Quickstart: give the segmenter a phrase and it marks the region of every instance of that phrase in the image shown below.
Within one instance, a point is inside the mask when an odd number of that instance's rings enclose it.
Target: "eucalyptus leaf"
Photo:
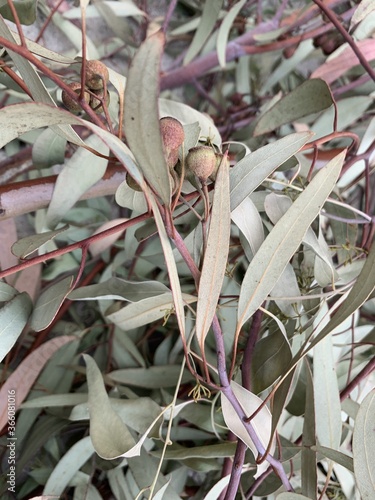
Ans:
[[[12,348],[15,343],[22,332],[28,320],[32,310],[32,303],[27,293],[23,292],[23,293],[16,295],[6,302],[4,306],[0,310],[0,360],[1,362]],[[3,282],[1,285],[5,285]]]
[[[215,184],[216,188],[213,196],[212,209],[209,229],[199,285],[198,294],[196,324],[196,335],[202,352],[204,353],[204,345],[205,339],[215,314],[227,264],[227,259],[229,250],[230,228],[230,209],[229,186],[229,164],[225,156],[220,165]]]
[[[166,205],[170,204],[171,190],[171,179],[165,160],[159,126],[158,106],[159,76],[159,67],[164,44],[164,36],[160,31],[145,40],[133,60],[129,71],[125,93],[125,101],[124,126],[128,143],[138,163],[140,169],[150,184]]]
[[[333,100],[331,92],[325,81],[320,79],[309,79],[277,102],[272,108],[268,110],[259,118],[254,131],[255,136],[261,135],[276,129],[282,125],[296,121],[304,117],[321,111],[328,108],[333,104]]]
[[[46,223],[52,230],[69,210],[87,190],[103,177],[107,166],[107,159],[94,154],[87,149],[81,148],[67,161],[63,169],[59,174],[55,185],[51,201],[48,208],[46,220]],[[108,155],[108,149],[97,135],[92,135],[86,141],[86,145],[96,151],[104,155]]]
[[[150,323],[167,316],[173,312],[174,304],[172,293],[168,292],[162,294],[137,301],[130,304],[124,307],[118,311],[107,314],[107,319],[126,331],[131,330],[140,326]],[[183,300],[187,303],[192,303],[196,301],[196,297],[186,294],[182,294]]]
[[[282,218],[278,222],[264,242],[251,262],[243,279],[239,301],[238,314],[238,330],[260,306],[270,292],[292,256],[300,244],[308,228],[318,214],[325,201],[332,190],[339,175],[345,154],[341,153],[319,171],[308,186]]]
[[[247,0],[240,0],[239,2],[235,3],[226,15],[222,22],[218,32],[217,41],[217,50],[220,67],[224,68],[226,64],[226,51],[229,34],[231,28],[234,22],[240,11],[245,4]]]
[[[77,288],[69,293],[69,299],[72,300],[124,300],[130,302],[137,302],[144,299],[158,296],[164,293],[168,293],[169,289],[163,284],[157,281],[150,281],[136,282],[122,279],[117,277],[113,277],[108,280],[100,283]]]
[[[63,302],[71,290],[73,280],[73,276],[68,276],[44,290],[37,300],[31,317],[30,326],[34,331],[40,331],[49,326],[57,314]]]
[[[34,23],[36,19],[36,12],[37,4],[36,0],[13,0],[13,4],[17,14],[20,23],[26,25],[30,25]],[[10,8],[6,2],[5,5],[0,5],[0,14],[6,19],[15,22],[12,10]]]
[[[366,397],[361,404],[355,421],[353,437],[353,460],[356,483],[363,500],[371,500],[375,492],[375,472],[373,466],[375,459],[375,435],[374,431],[375,409],[375,388]]]
[[[43,233],[27,236],[19,240],[12,245],[11,249],[13,254],[21,259],[24,259],[42,246],[49,241],[53,240],[56,236],[66,231],[70,227],[66,225],[54,231],[48,231]]]
[[[55,467],[46,484],[43,491],[43,495],[60,496],[71,480],[82,466],[93,454],[95,451],[90,436],[86,436],[74,444],[62,458]]]
[[[135,442],[130,432],[127,427],[112,407],[109,400],[101,373],[94,360],[89,355],[83,355],[87,367],[86,372],[88,387],[88,401],[90,412],[90,438],[97,454],[105,459],[112,459],[120,456],[125,452],[134,446]]]
[[[318,482],[317,469],[317,459],[316,452],[313,448],[316,444],[316,429],[317,419],[319,411],[314,394],[314,387],[313,380],[310,368],[305,358],[305,365],[307,378],[306,383],[306,391],[305,414],[303,429],[302,444],[301,469],[302,479],[301,477],[302,489],[302,493],[306,495],[310,498],[316,498],[317,494],[317,486]]]
[[[290,135],[256,150],[243,158],[236,165],[230,172],[230,181],[231,211],[238,207],[242,201],[246,198],[279,166],[303,147],[313,135],[309,132],[305,132]]]
[[[334,365],[332,339],[329,334],[314,347],[314,378],[314,392],[317,433],[319,444],[330,448],[338,450],[340,444],[342,427],[340,398],[337,379]]]
[[[53,130],[48,128],[42,132],[33,144],[32,157],[33,163],[39,168],[47,168],[54,165],[64,163],[65,151],[67,142],[66,138],[59,135]]]
[[[152,366],[148,368],[140,368],[122,369],[113,371],[107,375],[108,379],[124,385],[133,385],[138,387],[151,388],[155,388],[157,389],[165,387],[172,387],[176,385],[181,371],[181,367],[176,365],[167,365],[163,366]],[[182,378],[183,383],[191,379],[191,377],[189,373],[185,371]]]
[[[221,8],[223,4],[223,0],[213,0],[204,3],[202,15],[197,29],[193,39],[185,56],[184,61],[185,65],[194,59],[194,58],[200,51],[209,37],[214,26],[219,16]]]

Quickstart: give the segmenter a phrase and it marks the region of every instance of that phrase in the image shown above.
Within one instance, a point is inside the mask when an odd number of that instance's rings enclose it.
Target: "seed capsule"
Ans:
[[[109,79],[109,73],[108,69],[105,64],[98,60],[88,60],[86,63],[85,79],[85,83],[90,90],[100,90],[104,88],[104,82],[108,85]]]
[[[77,113],[82,110],[81,106],[78,102],[71,98],[65,90],[63,90],[62,93],[62,101],[64,105],[67,109],[73,113]],[[81,87],[80,83],[76,82],[74,82],[69,84],[69,87],[78,95],[80,95],[81,91]],[[84,98],[88,105],[90,102],[90,96],[89,92],[84,91]]]
[[[91,94],[90,98],[90,107],[94,110],[96,114],[102,114],[104,110],[102,105],[102,101],[104,94],[104,92],[102,88],[101,90],[93,91],[93,94],[94,94],[99,97],[98,98]],[[110,95],[108,91],[105,100],[105,105],[108,107],[110,100]]]
[[[167,164],[169,169],[173,169],[177,162],[179,157],[179,148],[182,144],[184,140],[185,136],[183,127],[181,123],[176,119],[172,117],[164,117],[159,120],[160,126],[160,130],[163,144],[163,148]]]
[[[190,149],[188,154],[186,158],[186,164],[187,168],[199,178],[202,182],[206,182],[209,177],[213,172],[215,168],[216,164],[216,156],[214,150],[209,146],[199,146]]]

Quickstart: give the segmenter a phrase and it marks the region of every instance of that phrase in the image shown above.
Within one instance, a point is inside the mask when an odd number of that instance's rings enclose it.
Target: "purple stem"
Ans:
[[[255,430],[251,422],[246,422],[247,416],[235,395],[230,384],[226,368],[225,355],[225,350],[223,334],[217,315],[215,314],[212,324],[212,328],[214,333],[216,346],[218,373],[222,392],[227,398],[242,421],[244,426],[255,446],[260,456],[263,456],[266,451]],[[178,250],[185,261],[195,281],[197,288],[199,284],[200,272],[186,247],[185,243],[175,228],[173,232],[169,228],[168,232]],[[268,453],[266,459],[280,478],[287,492],[288,491],[294,491],[280,462]],[[230,497],[226,497],[226,500],[230,500]]]

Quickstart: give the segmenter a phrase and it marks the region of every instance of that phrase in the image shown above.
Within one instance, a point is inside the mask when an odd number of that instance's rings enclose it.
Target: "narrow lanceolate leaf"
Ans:
[[[318,172],[309,185],[274,227],[256,254],[249,266],[243,280],[240,294],[238,312],[238,333],[242,326],[260,306],[267,297],[291,258],[298,248],[308,228],[319,213],[322,206],[332,190],[338,178],[345,155],[345,151],[337,156]]]
[[[375,492],[375,470],[374,466],[375,460],[375,389],[373,389],[366,397],[361,404],[355,421],[353,437],[353,450],[354,472],[356,483],[363,500],[370,500],[374,498]]]
[[[197,309],[196,324],[196,333],[202,352],[204,351],[204,342],[216,310],[225,272],[229,248],[230,228],[230,208],[229,185],[229,164],[225,158],[221,163],[215,184],[211,218],[201,276],[199,284]]]
[[[28,295],[24,292],[15,296],[0,309],[0,363],[11,349],[22,332],[27,322],[32,309],[32,303]]]
[[[232,168],[230,172],[230,188],[231,210],[233,210],[246,198],[276,169],[284,162],[301,149],[312,137],[312,133],[308,132],[302,132],[289,135],[271,144],[269,144],[247,155]]]
[[[89,436],[87,436],[75,443],[59,461],[49,477],[42,494],[49,498],[53,497],[58,499],[72,479],[77,473],[82,466],[95,452],[92,442]]]
[[[226,53],[227,43],[230,31],[234,21],[242,8],[246,2],[246,0],[240,0],[238,3],[234,4],[227,14],[223,20],[218,33],[216,45],[219,62],[221,67],[224,68],[226,64]]]
[[[315,338],[311,342],[305,352],[311,349],[323,339],[327,335],[336,328],[361,307],[373,291],[375,288],[375,244],[373,243],[362,270],[349,294],[344,302],[330,320],[329,322]]]
[[[119,327],[126,331],[151,323],[164,317],[167,318],[174,310],[174,300],[172,293],[168,292],[157,296],[144,299],[130,304],[115,312],[108,314],[107,318]],[[194,302],[198,299],[194,296],[186,294],[182,294],[181,299],[188,303]]]
[[[73,276],[68,276],[57,283],[49,287],[44,291],[42,293],[38,299],[31,317],[30,327],[35,331],[39,331],[49,326],[55,317],[68,294],[71,290],[71,286],[73,281]]]
[[[206,2],[205,1],[201,19],[191,44],[185,56],[184,61],[184,65],[189,64],[200,51],[206,42],[210,35],[219,16],[220,12],[223,2],[223,0],[211,0],[210,2]]]
[[[315,346],[314,351],[314,391],[317,437],[320,445],[338,450],[340,444],[342,427],[340,398],[333,357],[332,335],[328,335]]]
[[[255,458],[259,455],[256,447],[244,426],[242,421],[225,395],[222,392],[221,400],[223,415],[226,424],[229,429],[246,444],[253,453]],[[257,415],[252,419],[251,423],[265,449],[267,448],[271,435],[272,419],[271,414],[267,406],[263,406]],[[250,415],[256,411],[263,402],[260,398],[233,381],[231,383],[233,391],[240,404],[247,415]],[[274,438],[270,451],[271,456],[275,449],[275,440]]]
[[[87,367],[86,372],[88,387],[88,401],[90,412],[90,436],[94,447],[99,456],[105,459],[112,459],[119,456],[134,446],[135,442],[129,430],[112,407],[106,391],[102,375],[93,358],[87,355],[83,355]]]
[[[128,144],[136,159],[142,172],[149,183],[165,204],[169,206],[171,194],[170,175],[165,160],[159,126],[158,103],[160,62],[164,45],[164,35],[160,31],[146,39],[135,56],[130,67],[125,92],[125,101],[124,126]]]
[[[274,130],[284,124],[293,122],[311,114],[319,112],[331,106],[333,102],[332,94],[326,82],[320,79],[309,79],[281,99],[260,117],[254,131],[255,136],[261,135]]]
[[[185,326],[184,299],[182,294],[180,281],[176,263],[172,248],[157,204],[155,199],[151,194],[149,198],[157,227],[159,236],[163,251],[168,273],[173,300],[174,307],[181,336],[185,340]]]
[[[321,410],[314,405],[314,386],[311,371],[306,359],[304,359],[306,370],[306,388],[305,411],[305,415],[303,428],[301,462],[301,473],[302,493],[311,498],[316,498],[317,492],[317,469],[316,464],[317,460],[316,451],[311,448],[316,444],[316,413]]]
[[[44,233],[27,236],[17,241],[12,245],[11,250],[14,255],[22,259],[24,259],[46,243],[54,238],[61,233],[67,230],[69,226],[66,225],[58,230],[45,232]]]

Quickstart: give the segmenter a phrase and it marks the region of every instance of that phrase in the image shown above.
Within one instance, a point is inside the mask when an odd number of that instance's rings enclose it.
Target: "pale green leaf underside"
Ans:
[[[259,119],[254,131],[255,136],[264,134],[276,129],[282,125],[290,123],[312,114],[317,113],[331,106],[333,102],[333,99],[329,88],[325,81],[320,79],[311,79],[306,81],[277,102],[276,104],[264,113]]]
[[[95,451],[91,439],[89,435],[74,444],[60,460],[50,475],[43,491],[43,495],[48,495],[58,497],[61,495],[66,487],[85,462],[92,456]]]
[[[134,446],[135,442],[129,430],[118,415],[111,406],[104,384],[102,375],[93,358],[87,355],[83,355],[87,367],[86,372],[88,387],[88,401],[90,412],[90,436],[94,447],[99,456],[105,459],[112,459],[121,455]]]
[[[308,228],[315,218],[332,190],[338,178],[345,155],[344,151],[319,171],[305,190],[273,228],[250,264],[243,279],[239,301],[237,330],[239,331],[242,326],[260,306],[267,297],[301,242]]]
[[[225,159],[220,166],[215,185],[210,224],[198,292],[197,312],[196,321],[196,335],[202,351],[204,351],[204,342],[216,311],[218,301],[221,290],[227,263],[227,258],[229,250],[230,229],[231,221],[230,217],[229,180],[229,164]]]
[[[31,235],[23,238],[14,243],[11,248],[12,253],[19,258],[24,259],[46,243],[68,229],[67,225],[57,230],[45,232],[40,234]]]
[[[374,388],[366,397],[361,404],[355,421],[353,437],[353,457],[355,477],[357,486],[361,494],[362,500],[370,500],[374,498],[375,492],[375,469],[374,467],[375,461],[375,390]]]
[[[44,290],[37,301],[31,317],[30,327],[35,331],[40,331],[49,326],[58,312],[60,307],[70,291],[73,280],[73,276],[68,276]]]
[[[169,292],[168,287],[161,283],[156,281],[148,281],[138,282],[130,281],[115,277],[111,277],[109,280],[96,284],[77,288],[69,294],[69,300],[95,300],[104,299],[125,300],[131,302],[135,302]]]
[[[27,322],[32,309],[32,303],[28,295],[24,291],[23,293],[16,295],[0,309],[0,360],[1,362],[11,349],[22,332]]]
[[[230,170],[230,186],[231,210],[233,210],[248,196],[276,169],[289,158],[301,149],[312,137],[311,132],[304,132],[289,135],[271,144],[269,144],[251,153],[238,162],[235,167]]]
[[[111,321],[119,327],[126,331],[151,323],[173,312],[174,304],[172,293],[168,292],[154,297],[150,297],[130,304],[117,311],[107,315],[108,320]],[[182,299],[187,303],[191,303],[196,301],[198,298],[187,294],[182,294]]]
[[[159,126],[158,104],[159,82],[160,61],[164,45],[164,36],[160,31],[145,40],[136,54],[130,67],[125,90],[125,100],[124,127],[128,144],[136,159],[140,169],[150,184],[166,205],[169,205],[171,194],[170,177],[164,156]]]

